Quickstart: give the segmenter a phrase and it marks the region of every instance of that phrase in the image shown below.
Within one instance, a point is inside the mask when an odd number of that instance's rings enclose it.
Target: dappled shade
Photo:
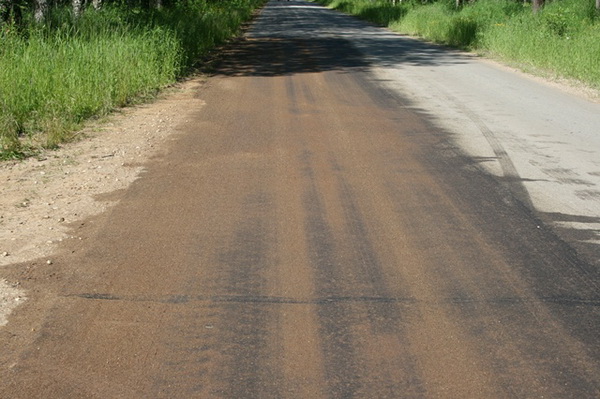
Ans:
[[[368,63],[355,48],[350,45],[347,40],[332,38],[306,39],[278,38],[257,38],[244,40],[229,49],[217,68],[219,74],[238,76],[248,75],[253,76],[269,76],[351,69],[368,67]]]

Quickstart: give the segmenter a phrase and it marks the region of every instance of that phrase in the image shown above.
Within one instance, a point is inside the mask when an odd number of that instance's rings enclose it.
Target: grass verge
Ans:
[[[424,3],[412,0],[405,0],[394,5],[388,0],[317,0],[322,4],[390,28],[399,32],[417,36],[439,43],[479,52],[510,62],[519,64],[527,69],[541,71],[550,76],[577,80],[596,89],[600,88],[600,14],[595,9],[595,0],[549,0],[542,11],[535,15],[531,12],[531,5],[511,0],[479,0],[468,2],[457,8],[454,0]]]
[[[39,148],[53,147],[71,138],[74,131],[88,118],[104,115],[115,108],[150,98],[163,88],[189,72],[202,54],[235,34],[240,26],[263,1],[259,0],[243,0],[209,3],[200,0],[181,3],[173,7],[157,10],[127,9],[116,7],[107,7],[99,11],[89,10],[78,18],[74,18],[68,9],[54,10],[43,24],[30,24],[25,28],[17,29],[9,25],[0,25],[0,159],[17,158],[29,155]]]

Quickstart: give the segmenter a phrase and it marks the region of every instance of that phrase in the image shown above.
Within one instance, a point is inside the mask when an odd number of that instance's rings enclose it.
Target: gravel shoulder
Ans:
[[[14,282],[6,281],[1,274],[2,267],[11,264],[25,263],[41,259],[48,264],[52,262],[51,256],[58,244],[66,240],[77,240],[82,238],[71,234],[72,227],[89,217],[102,213],[115,204],[110,193],[127,188],[143,171],[145,162],[161,152],[161,144],[178,132],[178,126],[185,123],[188,113],[204,104],[193,93],[207,81],[202,76],[181,83],[168,90],[152,103],[121,110],[105,119],[91,123],[80,132],[81,140],[67,144],[55,151],[47,151],[36,157],[21,161],[0,163],[0,265],[0,326],[7,324],[7,316],[12,310],[26,299],[26,293]]]

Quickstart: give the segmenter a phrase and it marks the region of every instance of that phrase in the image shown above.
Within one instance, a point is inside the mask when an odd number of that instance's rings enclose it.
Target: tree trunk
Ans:
[[[37,23],[41,23],[44,19],[46,14],[48,5],[47,0],[35,0],[34,18]]]
[[[82,0],[72,0],[72,8],[74,17],[77,18],[80,16],[82,9]]]
[[[99,10],[102,6],[102,0],[92,0],[92,4],[95,10]]]
[[[543,8],[544,4],[544,0],[533,0],[532,3],[533,13],[535,14],[537,13]]]
[[[600,10],[600,0],[596,0],[596,10]]]

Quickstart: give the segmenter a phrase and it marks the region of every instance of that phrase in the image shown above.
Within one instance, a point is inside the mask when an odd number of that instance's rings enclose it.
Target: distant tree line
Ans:
[[[33,16],[34,20],[38,22],[42,22],[49,10],[53,7],[71,7],[74,16],[78,16],[86,7],[92,7],[99,10],[105,3],[111,3],[133,8],[142,8],[146,9],[159,8],[172,5],[176,2],[186,1],[184,0],[84,0],[0,0],[0,24],[5,23],[18,25],[22,24],[27,15]],[[210,2],[216,0],[207,0]]]
[[[78,16],[84,7],[88,6],[92,6],[96,8],[100,8],[102,4],[102,0],[0,0],[0,23],[5,23],[21,25],[26,15],[31,14],[37,22],[41,22],[47,14],[50,7],[67,6],[72,7],[73,13]]]
[[[101,8],[104,3],[116,3],[134,8],[143,8],[148,9],[169,6],[176,2],[186,0],[0,0],[0,23],[9,23],[18,25],[22,23],[25,14],[30,13],[37,22],[41,22],[51,7],[62,6],[71,7],[73,12],[74,16],[78,16],[85,7],[92,7],[96,9]],[[546,0],[515,0],[518,1],[531,2],[533,12],[536,13],[542,9]],[[477,0],[456,0],[456,6],[458,7],[464,3],[476,1]],[[596,9],[600,11],[600,0],[595,0]],[[224,0],[204,0],[208,2],[215,2]],[[403,1],[401,0],[391,0],[395,4]],[[436,0],[422,0],[423,2],[434,1]]]

